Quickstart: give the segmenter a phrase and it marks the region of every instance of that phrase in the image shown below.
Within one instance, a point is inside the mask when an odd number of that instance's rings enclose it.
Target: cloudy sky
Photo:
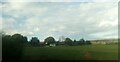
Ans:
[[[0,27],[2,27],[0,30],[2,30],[11,35],[17,33],[19,33],[26,36],[30,39],[30,38],[35,36],[38,37],[42,42],[46,37],[51,36],[53,36],[57,41],[60,36],[62,36],[69,37],[73,39],[79,40],[80,38],[91,39],[96,39],[113,38],[117,38],[118,36],[118,0],[111,1],[103,0],[100,1],[102,2],[98,2],[95,0],[91,0],[91,2],[88,0],[81,2],[74,2],[71,0],[67,0],[67,2],[60,2],[63,0],[54,1],[56,0],[50,0],[50,2],[48,2],[48,0],[45,1],[41,0],[41,2],[18,2],[20,1],[16,2],[13,0],[4,0],[4,2],[0,3],[0,9],[2,8],[2,10],[0,10]],[[78,0],[74,0],[75,1],[79,1]]]

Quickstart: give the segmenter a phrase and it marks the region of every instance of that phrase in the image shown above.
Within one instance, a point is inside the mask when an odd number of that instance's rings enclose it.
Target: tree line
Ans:
[[[3,43],[6,42],[8,40],[8,42],[12,42],[12,41],[19,42],[19,43],[22,43],[23,45],[40,46],[41,45],[41,43],[45,45],[56,44],[56,45],[60,45],[60,43],[63,43],[64,45],[74,46],[75,45],[91,44],[90,41],[85,41],[83,38],[77,41],[76,40],[73,40],[69,38],[65,38],[65,40],[61,42],[59,40],[57,41],[55,39],[55,38],[50,36],[44,39],[44,42],[40,42],[40,40],[37,37],[32,37],[29,42],[26,36],[24,36],[20,34],[14,34],[14,35],[2,35],[2,38],[3,40],[2,41],[3,41]],[[9,39],[9,40],[8,40]]]
[[[15,62],[19,62],[20,61],[21,62],[22,54],[25,46],[34,46],[32,47],[38,46],[36,47],[40,46],[39,47],[42,45],[43,46],[47,46],[45,45],[49,46],[50,44],[63,45],[73,46],[77,45],[90,44],[90,41],[85,41],[84,39],[80,39],[79,41],[74,40],[73,42],[70,38],[65,38],[64,42],[61,42],[57,41],[52,37],[47,37],[42,44],[41,44],[40,40],[36,37],[32,37],[30,41],[28,41],[27,37],[20,34],[8,35],[2,34],[2,50],[3,54],[2,52],[3,56],[3,60],[1,61],[6,62],[6,60],[9,61]]]

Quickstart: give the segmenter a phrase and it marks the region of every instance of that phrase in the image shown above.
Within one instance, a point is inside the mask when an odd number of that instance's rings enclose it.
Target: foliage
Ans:
[[[52,37],[47,37],[44,41],[44,43],[50,45],[48,44],[55,43],[55,39]]]
[[[85,40],[83,38],[79,40],[78,43],[80,45],[81,45],[85,44]]]
[[[38,38],[36,37],[32,37],[31,41],[30,39],[30,44],[33,46],[39,46],[39,42],[40,42]]]
[[[70,46],[73,45],[73,41],[69,38],[66,38],[65,40],[65,44]]]
[[[9,61],[10,62],[18,62],[22,59],[21,58],[23,47],[23,43],[27,42],[27,38],[26,38],[20,34],[13,34],[15,35],[10,36],[12,35],[3,35],[2,38],[2,50],[3,54],[2,52],[3,56],[3,60],[1,61],[5,62]]]
[[[27,42],[27,37],[25,37],[20,34],[16,34],[12,35],[12,38],[13,40],[23,44],[23,43],[27,43],[28,41]]]

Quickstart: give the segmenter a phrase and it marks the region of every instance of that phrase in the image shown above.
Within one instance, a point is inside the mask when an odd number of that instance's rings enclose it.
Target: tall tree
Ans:
[[[23,38],[23,43],[28,43],[27,38],[25,35]]]
[[[6,61],[14,62],[18,62],[22,59],[21,58],[23,47],[23,40],[24,40],[22,35],[20,34],[15,34],[11,36],[10,35],[6,35],[2,36],[2,42],[3,46],[2,44],[3,51],[2,49],[3,53],[3,60],[1,61],[5,62],[3,61],[8,62]]]
[[[73,42],[74,45],[77,45],[77,41],[75,39]]]
[[[34,46],[39,46],[39,42],[40,42],[38,38],[36,37],[32,37],[31,41],[30,39],[30,44]]]
[[[76,42],[76,40],[73,41]]]
[[[83,39],[84,38],[80,39],[78,43],[81,44],[85,44],[85,40]]]
[[[44,43],[50,45],[48,44],[55,43],[55,39],[52,37],[47,37],[44,41]]]
[[[66,38],[65,40],[65,44],[70,46],[73,45],[73,41],[69,38]]]
[[[11,36],[13,37],[11,38],[15,41],[16,41],[20,43],[27,43],[28,41],[27,42],[27,37],[24,36],[20,34],[15,34]]]

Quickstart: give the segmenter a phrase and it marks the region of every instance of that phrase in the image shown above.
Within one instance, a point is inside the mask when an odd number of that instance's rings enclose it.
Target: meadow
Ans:
[[[23,60],[117,60],[118,58],[118,45],[83,45],[79,46],[63,46],[47,47],[25,47],[25,49],[23,51],[23,57],[22,55]]]

